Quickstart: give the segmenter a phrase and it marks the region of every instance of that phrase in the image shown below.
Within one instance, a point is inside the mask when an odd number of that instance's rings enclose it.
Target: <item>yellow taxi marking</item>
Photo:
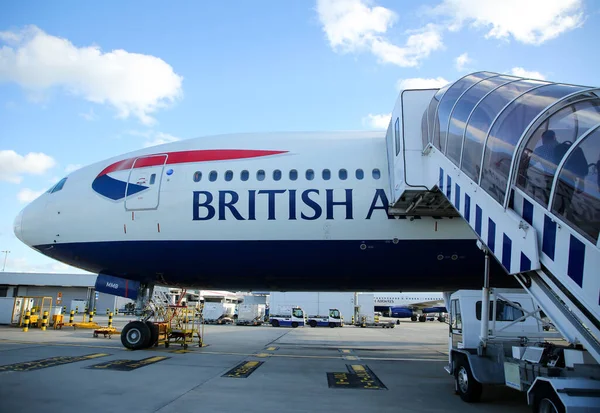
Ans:
[[[358,360],[360,359],[356,356],[345,356],[344,359],[347,360],[356,361],[354,360]]]
[[[0,366],[0,372],[5,371],[29,371],[52,367],[70,363],[92,359],[100,357],[108,356],[111,354],[103,353],[96,353],[82,356],[77,356],[73,357],[69,356],[60,356],[27,362],[16,363],[11,365]]]
[[[275,351],[279,348],[278,347],[270,346],[271,347],[267,347],[266,350],[269,351]]]
[[[254,355],[256,356],[254,357],[258,357],[265,358],[271,356],[272,356],[272,354],[266,353],[258,353]]]
[[[378,378],[366,365],[347,365],[348,373],[344,372],[327,373],[328,385],[331,388],[351,388],[360,389],[383,390],[387,390],[386,386]]]
[[[347,353],[345,354],[351,353],[351,350],[347,349],[342,349],[341,352],[343,353]]]
[[[103,363],[98,364],[87,367],[89,369],[102,369],[124,371],[129,371],[152,364],[164,360],[171,358],[169,357],[159,356],[151,357],[139,360],[116,360],[110,361]]]
[[[243,362],[239,364],[224,374],[223,373],[222,377],[233,378],[247,378],[251,374],[259,367],[264,363],[261,361],[246,361],[248,362]]]

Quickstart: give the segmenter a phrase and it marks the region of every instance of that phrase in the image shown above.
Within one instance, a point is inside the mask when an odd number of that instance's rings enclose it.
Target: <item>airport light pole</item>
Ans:
[[[5,250],[4,251],[0,251],[5,254],[5,256],[3,264],[2,272],[6,271],[5,270],[6,263],[8,254],[9,253],[12,251]]]

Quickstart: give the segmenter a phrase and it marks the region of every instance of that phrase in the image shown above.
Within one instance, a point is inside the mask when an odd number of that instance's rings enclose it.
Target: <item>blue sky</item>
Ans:
[[[0,196],[3,201],[0,216],[0,250],[9,250],[6,271],[72,271],[21,244],[12,233],[12,220],[26,203],[74,168],[152,144],[207,135],[240,132],[359,129],[385,128],[400,87],[438,86],[474,70],[489,70],[557,81],[599,86],[597,41],[600,36],[600,5],[593,0],[436,0],[419,2],[352,0],[285,1],[265,0],[258,2],[184,2],[132,1],[82,2],[75,8],[67,2],[24,1],[0,3]]]

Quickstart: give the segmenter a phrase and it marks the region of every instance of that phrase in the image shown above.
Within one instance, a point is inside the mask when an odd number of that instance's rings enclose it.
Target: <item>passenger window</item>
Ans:
[[[357,169],[356,172],[356,177],[358,180],[362,180],[364,177],[364,173],[362,169]]]
[[[600,128],[598,128],[579,143],[578,147],[574,149],[566,160],[560,172],[555,189],[552,208],[552,212],[561,217],[572,227],[595,244],[598,240],[600,228]]]
[[[339,179],[342,180],[346,180],[347,178],[347,171],[345,169],[341,169],[340,171],[339,169]]]
[[[193,180],[194,182],[198,182],[200,181],[202,177],[202,173],[200,171],[196,171],[193,176]]]
[[[379,180],[381,176],[380,170],[378,169],[373,169],[372,174],[372,175],[375,180]]]
[[[263,181],[265,178],[265,172],[264,170],[260,170],[258,171],[256,176],[258,181]]]
[[[557,168],[573,141],[574,142],[594,125],[600,123],[600,100],[581,102],[565,107],[553,115],[533,133],[522,152],[517,173],[517,186],[541,204],[547,207],[554,176]]]
[[[211,171],[209,175],[209,181],[213,182],[216,181],[217,177],[218,177],[218,173],[215,171]]]
[[[313,180],[314,178],[314,171],[312,169],[308,169],[310,170],[307,170],[305,175],[307,180]]]
[[[519,319],[524,316],[523,311],[518,308],[513,306],[502,300],[496,300],[496,321],[506,322],[510,322],[515,321]],[[482,301],[478,301],[476,304],[476,316],[477,320],[481,321]],[[493,321],[493,302],[489,302],[489,321]],[[520,303],[516,302],[514,303],[520,306]],[[526,319],[522,319],[521,322],[522,322]]]
[[[331,176],[331,173],[329,169],[324,169],[322,172],[322,176],[323,180],[330,180]]]
[[[233,178],[233,173],[231,170],[227,170],[225,174],[224,178],[225,176],[225,181],[231,181]]]
[[[240,177],[241,181],[247,181],[249,178],[249,172],[247,170],[243,170],[241,173]]]
[[[150,185],[154,185],[156,178],[156,174],[151,174],[150,179],[149,185],[150,183]]]
[[[281,171],[279,170],[274,170],[273,173],[273,180],[275,181],[279,181],[281,179],[282,175]]]
[[[399,118],[397,118],[395,123],[394,130],[395,141],[396,149],[396,155],[398,155],[400,151],[400,133],[399,122]]]
[[[293,181],[297,180],[298,176],[297,170],[293,169],[294,170],[290,170],[289,175],[289,179]]]

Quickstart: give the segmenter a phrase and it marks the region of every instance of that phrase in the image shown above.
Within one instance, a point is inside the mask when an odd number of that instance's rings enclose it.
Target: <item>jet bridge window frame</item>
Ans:
[[[509,192],[509,183],[511,179],[511,172],[513,165],[513,159],[519,147],[520,139],[529,129],[535,120],[550,107],[575,94],[583,92],[586,88],[581,86],[554,83],[550,83],[540,87],[529,90],[514,99],[499,112],[488,132],[481,161],[481,170],[479,182],[479,186],[495,200],[504,206]]]
[[[479,183],[481,174],[481,164],[488,134],[490,129],[503,109],[515,99],[529,91],[550,84],[549,82],[526,79],[520,79],[516,81],[506,83],[491,91],[481,99],[472,111],[466,126],[463,141],[461,159],[461,171],[476,183]]]
[[[400,152],[400,120],[398,116],[394,124],[394,137],[396,149],[395,154],[396,152],[396,156],[398,156]]]
[[[600,122],[600,96],[587,97],[583,97],[563,105],[549,115],[544,117],[535,128],[531,128],[534,132],[527,132],[528,138],[524,138],[517,153],[518,159],[514,173],[514,186],[540,204],[549,209],[550,197],[561,161],[566,155],[565,151],[560,159],[551,160],[538,158],[542,155],[535,155],[535,150],[541,148],[542,134],[549,130],[554,131],[559,146],[569,142],[574,146],[582,136],[586,134]],[[563,131],[569,132],[571,129],[573,136],[567,136]],[[549,168],[553,168],[553,172],[549,172]]]
[[[494,307],[496,308],[495,321],[498,322],[512,322],[521,319],[519,322],[524,322],[526,318],[524,317],[525,315],[519,302],[513,302],[520,307],[516,307],[501,299],[497,299],[496,302],[490,301],[489,306],[488,317],[489,315],[489,321],[494,321]],[[482,301],[480,300],[476,302],[475,310],[476,319],[481,322],[482,306]],[[509,315],[504,313],[506,308],[512,308],[512,317],[514,318],[509,319],[499,318],[498,315]]]
[[[593,218],[594,209],[600,210],[600,123],[593,127],[580,137],[577,142],[573,143],[563,158],[558,168],[558,172],[555,176],[551,196],[550,194],[551,213],[567,224],[571,228],[586,239],[596,245],[600,236],[600,227],[598,227],[598,220]],[[573,220],[558,210],[557,203],[563,197],[559,186],[567,186],[570,184],[563,178],[563,174],[568,166],[571,157],[578,153],[582,146],[589,139],[592,146],[598,147],[598,159],[595,164],[588,162],[588,174],[583,179],[583,185],[576,183],[569,190],[571,201],[564,204],[573,205],[573,198],[577,195],[586,194],[596,185],[596,195],[594,200],[598,208],[592,208],[592,217],[584,217],[578,221]],[[595,169],[597,182],[587,182],[590,168]],[[591,228],[593,233],[589,232],[580,225],[580,223],[589,223],[596,224],[596,228]],[[586,150],[580,152],[585,154]],[[578,188],[581,192],[577,192]]]

